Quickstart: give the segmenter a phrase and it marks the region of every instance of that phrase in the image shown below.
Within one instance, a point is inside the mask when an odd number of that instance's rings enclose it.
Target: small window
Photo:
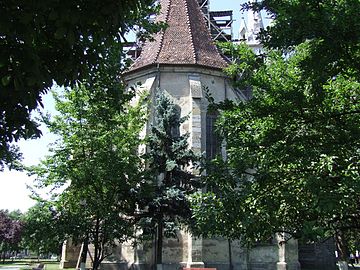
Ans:
[[[218,112],[212,112],[208,111],[206,117],[206,158],[209,159],[213,159],[220,153],[221,147],[221,142],[217,133],[216,132],[216,126],[215,128],[216,121],[218,117]]]

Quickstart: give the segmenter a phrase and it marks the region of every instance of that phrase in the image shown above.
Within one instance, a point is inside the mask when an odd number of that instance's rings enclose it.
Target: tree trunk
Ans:
[[[339,270],[348,270],[348,261],[347,263],[348,257],[348,251],[345,239],[343,233],[340,231],[338,231],[335,236],[335,240],[337,249],[338,250],[339,258],[338,266]]]
[[[2,264],[5,264],[5,253],[4,249],[1,253],[1,258]]]
[[[86,237],[83,243],[83,248],[81,256],[80,267],[81,269],[85,269],[86,268],[86,264],[88,249],[88,237]]]
[[[3,250],[2,263],[5,264],[5,261],[7,249],[8,247],[7,248],[7,244],[5,241],[2,248],[3,248]]]
[[[97,240],[95,241],[94,242],[94,251],[93,262],[93,266],[92,270],[97,270],[100,265],[101,261],[101,251],[102,249],[100,245],[98,240]]]
[[[228,244],[229,260],[229,270],[233,270],[234,269],[233,265],[232,256],[232,252],[231,241],[232,240],[228,239]]]
[[[101,251],[101,247],[99,234],[100,228],[100,219],[98,218],[96,218],[95,231],[93,235],[94,253],[93,262],[93,266],[92,270],[97,270],[100,264]]]
[[[92,269],[94,270],[98,269],[99,265],[100,267],[100,263],[99,259],[94,259],[93,268]]]

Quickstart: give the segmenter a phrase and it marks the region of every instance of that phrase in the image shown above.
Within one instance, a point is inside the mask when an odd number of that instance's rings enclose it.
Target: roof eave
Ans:
[[[123,75],[130,75],[134,73],[155,67],[167,66],[186,67],[198,67],[203,68],[220,71],[223,71],[224,68],[226,68],[226,66],[222,67],[218,66],[214,66],[206,65],[195,63],[194,64],[188,63],[149,63],[151,64],[143,65],[143,66],[132,69],[126,70],[128,71],[123,72]]]

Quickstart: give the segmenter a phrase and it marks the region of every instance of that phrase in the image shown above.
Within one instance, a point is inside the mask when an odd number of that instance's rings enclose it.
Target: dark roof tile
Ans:
[[[175,64],[182,65],[195,64],[209,67],[219,69],[226,67],[227,63],[219,53],[211,38],[210,33],[206,25],[205,19],[196,0],[161,0],[161,13],[157,16],[156,21],[163,21],[167,23],[167,28],[154,35],[154,40],[146,42],[140,56],[130,68],[130,72],[140,68],[155,64]]]

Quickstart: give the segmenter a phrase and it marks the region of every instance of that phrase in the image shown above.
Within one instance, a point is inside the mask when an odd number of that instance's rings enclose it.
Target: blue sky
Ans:
[[[28,177],[24,172],[9,171],[5,170],[4,172],[0,172],[0,181],[1,185],[0,194],[0,209],[7,209],[12,210],[19,209],[24,212],[35,203],[29,198],[30,192],[26,186],[32,184],[33,178]],[[41,139],[28,141],[21,141],[19,145],[24,155],[24,163],[27,165],[34,165],[38,163],[40,159],[47,154],[47,147],[49,143],[54,140],[54,136],[44,129],[43,130],[43,135]],[[234,37],[237,38],[240,22],[240,18],[245,15],[240,13],[240,4],[246,1],[243,0],[210,0],[210,10],[233,10],[234,17],[235,21],[233,25],[233,29]],[[51,95],[43,96],[45,108],[45,111],[54,112],[54,104]]]

